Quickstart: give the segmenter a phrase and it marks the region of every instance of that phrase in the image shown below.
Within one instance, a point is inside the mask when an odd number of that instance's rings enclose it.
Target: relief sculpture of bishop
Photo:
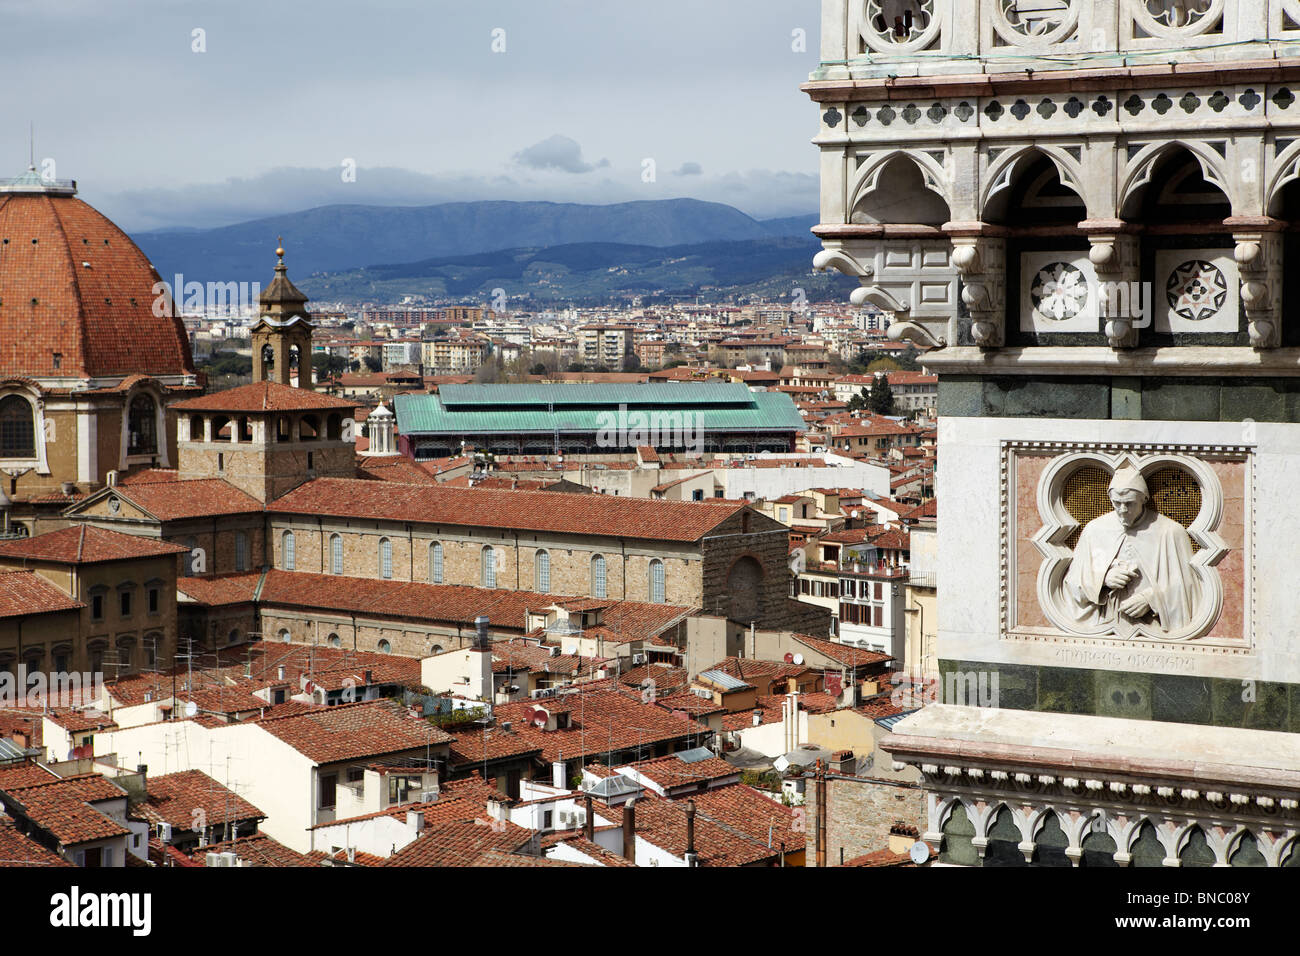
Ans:
[[[1082,531],[1062,588],[1067,602],[1079,625],[1090,627],[1109,624],[1151,624],[1168,633],[1189,625],[1200,598],[1201,582],[1192,567],[1193,548],[1190,536],[1183,526],[1155,509],[1145,480],[1137,469],[1128,464],[1116,471],[1107,491],[1113,510],[1089,522]]]

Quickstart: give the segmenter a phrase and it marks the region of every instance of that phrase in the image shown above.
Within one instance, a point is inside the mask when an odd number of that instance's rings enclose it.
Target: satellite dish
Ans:
[[[190,718],[196,716],[198,709],[197,705],[193,700],[186,703],[185,712],[186,716]]]
[[[785,663],[789,664],[793,664],[795,660],[794,654],[790,653],[786,653],[784,656]]]
[[[570,646],[566,647],[564,653],[569,656],[576,655],[578,650],[575,644]]]
[[[912,862],[918,866],[926,862],[930,859],[930,849],[928,845],[922,841],[917,841],[909,848],[909,856]]]
[[[802,666],[804,663],[804,658],[802,654],[795,654],[793,658],[793,662],[795,665]]]

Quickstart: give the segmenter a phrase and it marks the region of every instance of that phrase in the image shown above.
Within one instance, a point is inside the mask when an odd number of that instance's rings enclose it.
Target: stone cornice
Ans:
[[[1244,83],[1262,84],[1300,81],[1300,58],[1287,58],[1217,62],[1159,63],[1147,65],[1015,72],[887,77],[865,79],[809,81],[799,87],[816,103],[837,103],[867,100],[893,100],[957,96],[978,97],[1031,93],[1104,91],[1114,89],[1151,89],[1189,85],[1230,85]]]
[[[881,739],[880,746],[898,762],[918,766],[926,777],[969,778],[986,786],[1014,782],[1024,786],[1118,792],[1130,791],[1192,801],[1201,800],[1208,795],[1236,793],[1269,808],[1282,803],[1284,809],[1295,810],[1295,793],[1300,787],[1300,771],[1199,761],[1135,759],[1101,752],[1089,752],[1032,745],[1019,745],[892,733]]]
[[[1124,350],[1093,346],[1059,346],[1007,348],[988,350],[967,346],[952,346],[925,354],[923,362],[929,371],[949,375],[1078,375],[1137,376],[1160,374],[1187,376],[1300,376],[1300,348],[1283,348],[1259,351],[1246,347],[1218,346],[1178,346]]]

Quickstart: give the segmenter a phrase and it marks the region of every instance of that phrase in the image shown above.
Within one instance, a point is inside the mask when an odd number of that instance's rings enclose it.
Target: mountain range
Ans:
[[[348,205],[330,205],[218,228],[142,232],[133,236],[164,278],[178,272],[199,281],[269,281],[278,236],[283,238],[292,275],[296,279],[316,273],[351,270],[374,263],[414,262],[441,256],[461,256],[514,248],[543,248],[568,244],[616,242],[661,247],[722,240],[735,241],[794,235],[807,237],[816,217],[759,221],[728,205],[686,199],[600,205],[496,201],[452,203],[415,207]]]

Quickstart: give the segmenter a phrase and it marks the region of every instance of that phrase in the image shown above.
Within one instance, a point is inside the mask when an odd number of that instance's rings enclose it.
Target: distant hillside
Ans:
[[[368,264],[426,261],[439,257],[459,257],[505,249],[542,249],[588,244],[631,243],[638,247],[672,247],[690,243],[756,240],[794,236],[807,240],[816,216],[759,221],[728,205],[686,199],[594,205],[535,202],[473,202],[414,207],[332,205],[215,229],[147,232],[133,236],[165,279],[182,272],[187,280],[269,282],[277,236],[284,236],[292,278],[301,284],[311,274],[356,270]]]
[[[371,265],[365,268],[305,278],[297,284],[315,299],[352,301],[394,301],[405,295],[487,299],[500,287],[515,301],[521,296],[536,304],[568,300],[593,302],[638,296],[654,299],[691,298],[702,293],[749,294],[790,301],[795,288],[802,288],[808,299],[845,298],[856,282],[840,275],[812,273],[811,262],[819,247],[813,236],[694,243],[664,247],[608,242],[573,243],[543,248],[516,248],[471,255],[430,258],[408,263]]]

